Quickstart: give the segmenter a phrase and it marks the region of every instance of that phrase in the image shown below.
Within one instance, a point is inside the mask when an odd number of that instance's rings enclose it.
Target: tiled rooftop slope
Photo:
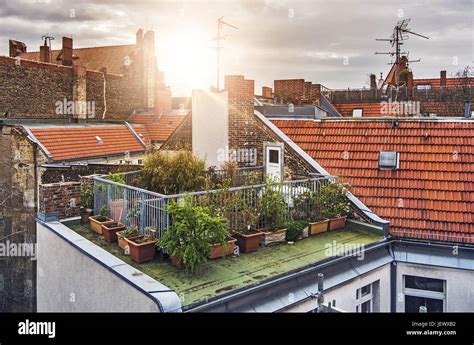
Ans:
[[[375,213],[391,222],[391,233],[395,236],[469,243],[474,243],[474,122],[410,121],[398,121],[398,127],[393,128],[392,121],[296,121],[274,120],[277,126],[331,174],[337,175],[351,184],[353,193]],[[398,151],[400,155],[400,170],[378,170],[379,151]]]

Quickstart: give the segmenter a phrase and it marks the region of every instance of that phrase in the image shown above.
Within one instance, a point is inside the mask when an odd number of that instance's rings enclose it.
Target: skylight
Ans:
[[[100,144],[103,144],[103,141],[101,137],[99,136],[95,136],[96,141]]]
[[[379,154],[379,169],[382,170],[391,170],[398,169],[399,167],[399,153],[395,151],[381,151]]]

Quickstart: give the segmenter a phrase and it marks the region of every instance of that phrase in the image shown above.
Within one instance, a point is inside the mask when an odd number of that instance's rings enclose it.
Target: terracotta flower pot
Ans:
[[[271,231],[263,231],[262,229],[262,235],[260,239],[260,244],[264,246],[266,246],[278,243],[285,242],[286,238],[286,233],[287,229],[285,227],[284,229],[280,229],[273,232]]]
[[[184,269],[185,267],[185,266],[182,260],[176,256],[170,256],[171,261],[172,265],[173,265],[181,269]]]
[[[120,231],[116,233],[119,247],[122,249],[125,249],[128,245],[128,244],[125,237],[122,235],[122,231]]]
[[[221,244],[212,245],[209,257],[210,259],[214,259],[225,256],[232,255],[234,251],[236,239],[231,237],[227,239],[226,238],[227,246],[225,246],[225,247]]]
[[[156,251],[155,246],[158,240],[153,240],[142,243],[137,243],[136,241],[144,238],[146,236],[140,235],[142,236],[137,236],[125,239],[128,245],[129,249],[129,253],[133,261],[134,261],[140,264],[149,261],[153,260]]]
[[[111,219],[110,218],[98,215],[94,216],[89,217],[90,225],[91,229],[95,232],[99,234],[102,234],[102,224],[112,223],[115,222]]]
[[[112,243],[117,242],[118,239],[117,232],[121,231],[125,229],[125,225],[124,225],[120,223],[112,222],[114,223],[110,223],[102,224],[102,233],[104,237],[107,242]]]
[[[309,224],[310,230],[310,234],[312,235],[314,235],[328,231],[329,221],[328,219],[322,219],[324,220],[319,220],[314,222],[310,222]]]
[[[347,216],[342,216],[344,217],[339,217],[330,219],[329,222],[329,230],[334,230],[339,229],[345,227],[346,221]]]
[[[263,233],[259,231],[255,230],[254,229],[254,233],[246,234],[235,234],[234,236],[237,240],[237,245],[239,246],[239,250],[245,252],[250,252],[257,251],[259,247],[260,238],[262,237]]]

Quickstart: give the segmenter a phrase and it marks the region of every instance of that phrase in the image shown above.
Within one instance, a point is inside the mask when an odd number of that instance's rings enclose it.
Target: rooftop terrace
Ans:
[[[71,221],[64,224],[88,240],[99,246],[138,270],[144,273],[173,290],[179,295],[184,309],[189,309],[205,302],[240,290],[244,290],[264,282],[268,282],[274,279],[299,270],[335,256],[341,255],[341,245],[353,249],[352,255],[357,254],[356,249],[383,240],[382,232],[375,227],[356,222],[348,221],[345,228],[316,235],[292,244],[287,243],[274,246],[261,248],[256,252],[227,257],[208,261],[200,274],[192,275],[171,265],[169,260],[157,254],[154,260],[148,263],[136,264],[115,244],[110,244],[101,236],[91,231],[88,225],[82,225],[75,221]]]

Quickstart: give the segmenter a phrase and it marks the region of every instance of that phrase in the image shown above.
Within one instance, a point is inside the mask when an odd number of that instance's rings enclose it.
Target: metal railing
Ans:
[[[106,176],[94,176],[94,214],[99,213],[102,208],[106,208],[110,217],[128,227],[137,227],[142,234],[150,234],[151,229],[155,230],[156,238],[160,238],[163,232],[170,224],[170,216],[167,210],[167,205],[172,202],[176,202],[186,196],[190,196],[196,205],[209,206],[225,217],[229,230],[239,230],[245,226],[245,210],[256,208],[266,188],[278,190],[283,194],[285,203],[285,212],[281,215],[283,219],[307,219],[309,213],[315,206],[306,195],[319,190],[323,185],[335,180],[334,176],[315,177],[272,184],[271,186],[261,184],[171,195],[157,193],[109,180]],[[270,223],[270,219],[260,218],[258,222],[258,227],[267,227]],[[134,173],[126,173],[132,176]]]

